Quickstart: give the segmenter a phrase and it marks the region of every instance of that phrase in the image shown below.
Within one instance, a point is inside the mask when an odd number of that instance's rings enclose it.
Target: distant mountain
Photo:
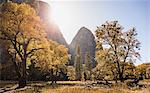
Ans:
[[[66,46],[67,48],[68,46],[68,44],[67,44],[65,39],[62,34],[58,26],[51,21],[50,17],[51,11],[50,12],[51,9],[49,4],[45,2],[41,1],[37,1],[38,3],[38,9],[39,15],[46,25],[45,27],[48,38],[53,40],[57,42]]]
[[[95,46],[96,48],[95,38],[92,32],[88,29],[84,27],[82,27],[78,32],[74,38],[69,46],[71,55],[72,55],[72,62],[71,60],[70,64],[74,64],[75,57],[76,53],[76,47],[78,46],[80,47],[81,57],[81,62],[84,63],[85,63],[85,57],[87,52],[90,53],[91,62],[94,67],[96,64],[94,60],[95,56]]]

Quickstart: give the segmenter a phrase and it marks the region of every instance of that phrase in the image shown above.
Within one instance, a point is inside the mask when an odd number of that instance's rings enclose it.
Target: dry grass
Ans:
[[[121,87],[117,87],[117,86],[110,88],[94,87],[77,86],[61,86],[54,88],[50,87],[52,86],[46,86],[48,87],[44,87],[40,88],[36,87],[29,88],[25,90],[16,92],[17,93],[150,93],[150,88],[138,89],[132,89],[124,88],[123,86]]]
[[[150,80],[143,80],[138,83],[146,84],[150,84]]]
[[[142,88],[138,88],[138,87],[130,89],[124,84],[123,83],[110,87],[112,88],[107,87],[93,86],[87,87],[89,86],[84,85],[85,82],[77,81],[59,81],[57,86],[55,86],[55,88],[50,85],[44,84],[44,82],[29,82],[32,84],[28,84],[28,86],[24,88],[15,90],[12,90],[14,91],[9,93],[150,93],[150,84],[149,87],[145,88],[144,87]],[[149,84],[149,81],[148,80],[146,81],[141,82],[141,83],[148,84]],[[50,83],[49,81],[48,84]]]
[[[124,88],[117,87],[109,88],[98,88],[100,87],[92,88],[88,88],[90,89],[79,86],[70,87],[64,86],[66,87],[62,87],[54,89],[45,88],[40,91],[43,93],[150,93],[150,89],[136,90],[131,90]]]
[[[42,89],[42,92],[45,93],[118,93],[116,92],[120,93],[120,90],[115,90],[115,91],[111,89],[107,89],[97,88],[93,88],[87,89],[79,86],[76,86],[72,87],[63,87],[55,89]]]

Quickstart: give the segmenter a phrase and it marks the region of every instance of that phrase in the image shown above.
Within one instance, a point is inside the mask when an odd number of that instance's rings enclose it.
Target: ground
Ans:
[[[59,81],[58,80],[57,85],[50,85],[50,82],[34,81],[35,82],[31,81],[27,83],[29,84],[24,88],[19,89],[15,89],[17,86],[17,82],[7,81],[1,81],[0,88],[0,93],[6,91],[6,93],[150,93],[150,80],[142,80],[144,81],[140,81],[139,84],[141,86],[135,87],[130,88],[123,83],[119,83],[118,85],[114,85],[110,87],[111,86],[103,85],[98,85],[94,84],[94,82],[89,81],[85,82],[77,81]]]

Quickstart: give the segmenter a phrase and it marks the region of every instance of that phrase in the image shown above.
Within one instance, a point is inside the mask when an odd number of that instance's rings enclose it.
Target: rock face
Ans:
[[[48,38],[61,44],[66,45],[64,46],[68,47],[68,44],[67,44],[65,39],[60,31],[59,27],[51,21],[50,16],[51,12],[50,9],[51,11],[49,4],[45,3],[47,2],[38,1],[38,9],[39,15],[44,22],[45,23],[45,27]]]
[[[82,27],[78,32],[76,36],[74,38],[69,46],[71,55],[72,55],[72,61],[69,63],[73,65],[75,60],[76,50],[76,49],[79,45],[80,49],[81,55],[81,61],[84,65],[85,61],[86,52],[87,53],[91,54],[90,55],[92,66],[94,67],[96,64],[94,60],[95,56],[95,49],[96,45],[94,36],[90,30],[84,27]]]

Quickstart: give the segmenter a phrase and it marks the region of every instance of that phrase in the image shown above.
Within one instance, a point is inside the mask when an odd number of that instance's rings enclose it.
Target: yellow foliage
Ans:
[[[66,46],[64,46],[59,44],[53,41],[49,40],[47,41],[47,45],[43,50],[36,52],[36,53],[34,57],[35,59],[36,57],[37,67],[41,67],[39,68],[43,71],[49,71],[51,69],[58,70],[60,68],[64,68],[66,64],[67,63],[69,58],[68,53],[68,49],[64,47]]]
[[[14,53],[18,53],[16,54],[17,58],[16,61],[18,62],[22,62],[23,59],[26,59],[26,61],[29,65],[30,60],[30,56],[34,54],[35,51],[41,48],[43,48],[42,41],[43,43],[46,39],[46,35],[43,27],[42,22],[39,17],[36,13],[34,9],[30,6],[29,5],[24,3],[20,4],[9,2],[4,4],[3,5],[1,9],[3,9],[2,10],[0,14],[0,38],[2,38],[2,40],[6,40],[10,42],[10,46],[9,53],[13,55]]]

